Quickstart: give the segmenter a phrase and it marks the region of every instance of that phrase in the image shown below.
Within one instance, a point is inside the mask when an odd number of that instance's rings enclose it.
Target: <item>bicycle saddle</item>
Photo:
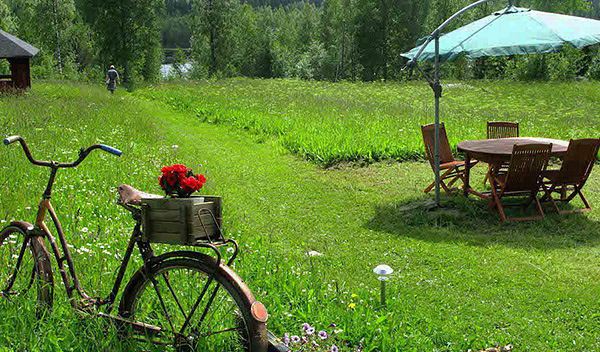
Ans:
[[[120,202],[124,204],[131,205],[141,205],[141,198],[163,198],[163,196],[148,193],[140,191],[128,185],[122,184],[117,187]]]

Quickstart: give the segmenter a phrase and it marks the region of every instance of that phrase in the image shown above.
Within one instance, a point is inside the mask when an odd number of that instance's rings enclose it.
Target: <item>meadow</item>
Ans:
[[[424,82],[398,83],[332,83],[313,81],[237,78],[237,79],[190,82],[186,84],[166,84],[136,91],[136,95],[165,103],[178,110],[194,114],[202,121],[226,124],[258,134],[275,136],[283,147],[292,153],[327,166],[343,161],[413,160],[424,156],[419,126],[433,122],[433,94]],[[567,140],[592,133],[600,133],[597,102],[600,98],[600,91],[595,83],[581,82],[559,83],[537,83],[468,81],[445,83],[441,119],[446,125],[452,145],[464,140],[485,137],[486,121],[510,120],[520,122],[522,135],[540,136]]]
[[[121,159],[105,153],[93,153],[81,166],[58,174],[53,202],[67,232],[85,288],[101,297],[108,291],[133,224],[128,215],[115,204],[117,184],[124,183],[158,194],[157,178],[161,166],[178,161],[204,173],[209,181],[201,193],[223,195],[226,234],[241,242],[241,255],[234,267],[270,312],[269,328],[277,334],[303,335],[302,322],[333,334],[317,348],[326,351],[333,342],[344,351],[416,351],[465,351],[512,344],[516,351],[600,351],[600,281],[600,217],[598,211],[565,216],[549,215],[544,221],[501,225],[497,214],[480,201],[444,196],[445,212],[430,212],[410,206],[429,198],[422,191],[433,176],[428,164],[420,161],[397,162],[393,159],[416,159],[422,154],[417,126],[431,119],[418,113],[428,110],[429,92],[419,84],[339,84],[235,79],[174,85],[162,85],[110,96],[102,87],[61,83],[36,83],[28,95],[0,97],[0,124],[5,135],[22,134],[40,159],[74,160],[80,147],[101,142],[124,150]],[[563,138],[589,136],[597,132],[593,102],[600,86],[591,83],[517,84],[480,82],[448,87],[444,114],[453,143],[468,137],[483,137],[485,121],[495,115],[517,117],[526,133]],[[45,321],[36,322],[33,302],[0,300],[0,349],[38,351],[131,351],[138,346],[119,339],[113,327],[102,320],[80,318],[70,308],[55,269],[55,309]],[[17,219],[31,220],[48,174],[27,162],[18,146],[14,146],[0,148],[1,222]],[[379,282],[371,270],[378,264],[387,264],[396,270],[388,283],[388,305],[379,304]],[[600,185],[597,169],[585,188],[592,205],[600,204]],[[388,161],[358,166],[346,163],[323,169],[339,160],[381,160]],[[484,167],[478,167],[473,182],[483,178]],[[374,141],[356,150],[370,136]],[[293,350],[307,350],[298,343]],[[302,152],[289,146],[303,146]]]

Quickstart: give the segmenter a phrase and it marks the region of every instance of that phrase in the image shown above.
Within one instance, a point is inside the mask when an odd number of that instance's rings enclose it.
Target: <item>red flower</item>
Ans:
[[[178,194],[179,196],[186,197],[192,193],[202,188],[206,181],[205,175],[198,174],[194,175],[191,169],[189,169],[183,165],[179,164],[176,164],[171,166],[166,166],[161,169],[162,174],[159,178],[159,184],[166,193],[167,195]]]
[[[181,182],[181,186],[183,193],[190,194],[202,188],[203,184],[196,179],[196,178],[192,176],[186,178]]]
[[[169,173],[165,175],[166,177],[166,181],[169,186],[175,186],[177,182],[181,181],[180,180],[180,177],[175,173]]]
[[[173,171],[184,174],[188,171],[187,167],[181,164],[176,164],[171,167]]]

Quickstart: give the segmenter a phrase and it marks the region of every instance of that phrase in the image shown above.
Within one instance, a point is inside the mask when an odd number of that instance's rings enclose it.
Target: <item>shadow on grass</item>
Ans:
[[[558,215],[552,211],[550,204],[542,205],[546,216],[545,220],[501,223],[497,210],[489,211],[486,202],[482,200],[466,199],[458,196],[442,198],[443,210],[429,209],[424,205],[430,202],[430,197],[418,198],[396,203],[375,205],[375,216],[365,224],[366,228],[380,232],[432,242],[463,243],[476,246],[491,246],[498,245],[524,249],[531,248],[542,249],[600,246],[600,223],[589,218],[586,213]],[[519,216],[519,210],[513,209],[508,212],[515,216]],[[527,214],[532,214],[531,207],[527,209]]]

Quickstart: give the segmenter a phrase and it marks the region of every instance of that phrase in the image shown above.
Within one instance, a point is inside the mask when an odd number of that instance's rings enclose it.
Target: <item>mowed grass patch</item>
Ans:
[[[94,294],[106,293],[119,261],[115,248],[123,248],[133,222],[115,204],[114,186],[124,181],[145,190],[157,192],[156,179],[160,165],[179,161],[203,172],[209,180],[204,193],[224,196],[226,233],[241,242],[241,257],[234,267],[271,312],[269,327],[278,334],[301,334],[300,324],[306,321],[320,330],[335,322],[342,350],[353,351],[359,343],[368,351],[462,351],[512,343],[520,351],[592,351],[600,349],[598,292],[600,231],[598,211],[567,216],[550,215],[542,222],[500,225],[497,213],[489,212],[484,202],[444,196],[445,213],[429,212],[412,206],[430,198],[421,192],[433,177],[428,163],[379,163],[361,168],[346,166],[324,169],[287,153],[276,139],[255,137],[234,128],[199,123],[193,114],[179,112],[128,95],[111,97],[100,87],[45,84],[36,86],[30,96],[0,100],[0,107],[9,121],[7,134],[20,133],[30,140],[35,154],[59,160],[76,158],[75,148],[100,141],[125,150],[121,159],[102,153],[94,154],[79,168],[61,174],[53,200],[68,231],[85,285]],[[114,331],[100,320],[80,320],[69,308],[57,284],[58,306],[47,322],[33,323],[33,303],[0,301],[2,345],[17,350],[134,350],[133,346],[117,339]],[[33,218],[35,210],[24,208],[37,202],[46,175],[27,163],[18,147],[1,148],[1,178],[8,181],[2,192],[2,211],[10,218]],[[396,270],[388,284],[388,307],[379,305],[379,283],[371,269],[384,262]],[[598,172],[594,173],[586,188],[592,204],[600,204]],[[41,130],[21,128],[16,121],[29,115],[30,126]],[[478,165],[472,183],[481,182],[485,168]],[[104,137],[116,128],[120,132],[111,137]],[[83,110],[93,102],[97,110]],[[305,255],[315,249],[321,256]]]
[[[203,81],[180,84],[163,84],[139,90],[135,94],[153,100],[163,102],[179,110],[194,114],[200,121],[227,124],[256,133],[276,136],[284,148],[307,159],[329,166],[341,161],[377,161],[386,159],[399,160],[415,159],[424,156],[420,126],[434,121],[433,94],[425,82],[395,83],[334,83],[280,79],[271,80],[236,78],[235,79]],[[446,123],[450,142],[453,147],[460,141],[485,138],[487,121],[507,120],[521,122],[521,135],[565,139],[598,136],[600,120],[597,102],[600,98],[600,84],[591,82],[553,83],[525,83],[505,81],[491,82],[474,81],[445,84],[441,108],[441,120]]]

